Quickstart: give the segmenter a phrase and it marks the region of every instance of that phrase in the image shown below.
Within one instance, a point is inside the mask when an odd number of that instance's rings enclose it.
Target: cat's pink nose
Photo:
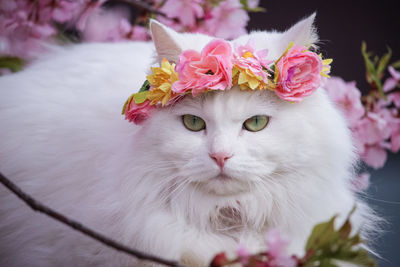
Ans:
[[[232,157],[232,155],[226,152],[214,152],[216,153],[211,153],[209,154],[210,156],[217,164],[221,169],[223,168],[225,163],[228,159]]]

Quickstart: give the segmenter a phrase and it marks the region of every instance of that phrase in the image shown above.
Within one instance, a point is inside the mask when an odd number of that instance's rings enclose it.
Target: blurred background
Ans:
[[[301,19],[317,11],[316,25],[321,42],[320,48],[326,58],[334,58],[331,75],[342,77],[346,81],[356,81],[359,89],[366,93],[369,88],[365,78],[365,70],[364,61],[361,54],[361,42],[366,40],[368,51],[374,52],[380,56],[387,52],[387,47],[391,48],[393,52],[392,60],[400,60],[400,29],[399,10],[395,1],[311,1],[260,1],[260,6],[266,9],[266,13],[250,13],[250,20],[248,26],[249,31],[258,29],[263,30],[269,30],[274,29],[283,31]],[[389,154],[388,160],[383,168],[376,170],[362,167],[371,173],[371,183],[367,193],[364,198],[373,208],[389,222],[381,238],[376,240],[375,247],[382,259],[378,259],[378,266],[387,267],[400,266],[400,251],[398,247],[400,239],[400,154]]]

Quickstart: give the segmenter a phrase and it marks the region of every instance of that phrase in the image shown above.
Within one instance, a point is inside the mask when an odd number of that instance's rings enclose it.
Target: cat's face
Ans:
[[[158,151],[153,161],[160,164],[167,163],[170,167],[166,179],[176,180],[180,184],[184,183],[208,194],[225,195],[231,195],[251,191],[255,187],[268,183],[281,181],[285,173],[311,167],[318,161],[318,157],[323,158],[326,151],[323,151],[324,136],[319,136],[325,131],[317,129],[321,126],[321,116],[317,115],[319,103],[328,105],[325,95],[319,93],[301,103],[294,104],[280,100],[270,91],[250,92],[234,88],[224,92],[211,92],[198,97],[187,97],[172,107],[162,109],[155,112],[148,123],[144,127],[144,135],[152,150]],[[254,120],[254,116],[259,116],[259,126]],[[267,125],[263,128],[265,122],[261,118],[267,118]],[[249,118],[252,125],[245,125]]]
[[[272,174],[277,168],[275,160],[274,143],[278,142],[279,136],[276,132],[279,128],[276,119],[278,108],[277,99],[269,92],[260,93],[246,92],[236,88],[225,92],[212,92],[200,97],[187,97],[176,105],[166,110],[160,111],[153,115],[151,125],[163,125],[158,129],[159,134],[151,139],[157,146],[159,153],[175,167],[177,177],[181,177],[207,193],[222,194],[234,194],[249,190],[250,182],[260,180],[263,176]],[[258,126],[255,120],[247,128],[245,121],[255,116],[264,119]]]
[[[196,97],[187,96],[173,106],[156,109],[139,133],[140,141],[149,155],[147,160],[151,160],[156,173],[166,181],[177,184],[177,191],[189,186],[204,193],[222,196],[233,195],[253,191],[260,187],[267,188],[276,183],[283,185],[289,182],[286,173],[317,172],[329,172],[331,168],[344,165],[352,154],[350,141],[342,119],[333,108],[324,92],[320,89],[300,103],[291,103],[280,99],[272,92],[267,90],[257,91],[244,91],[234,87],[229,90],[209,92]],[[299,38],[300,42],[312,39],[311,23],[307,22],[306,31],[297,24],[285,34],[275,34],[256,33],[238,40],[244,44],[250,37],[255,40],[260,49],[269,48],[271,60],[281,54],[288,42]],[[165,56],[173,61],[181,49],[174,40],[169,46],[165,31],[160,35],[164,38],[157,45],[157,33],[153,31],[159,56]],[[207,43],[211,37],[199,36],[193,44],[199,46],[198,50],[202,49],[201,43]],[[177,35],[175,39],[184,40],[193,39],[193,36],[188,37]],[[255,129],[246,124],[256,120]]]

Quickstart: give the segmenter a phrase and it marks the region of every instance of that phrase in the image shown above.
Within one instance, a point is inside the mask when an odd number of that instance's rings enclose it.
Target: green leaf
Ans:
[[[334,228],[334,223],[336,216],[330,219],[329,221],[321,223],[315,226],[307,242],[306,249],[307,253],[302,260],[305,267],[312,267],[316,266],[329,267],[335,267],[341,264],[339,262],[347,262],[356,264],[357,266],[368,267],[375,267],[376,265],[375,260],[369,255],[367,251],[359,246],[362,242],[359,232],[351,237],[352,228],[350,218],[357,207],[353,207],[343,224],[336,231]]]
[[[133,97],[133,93],[132,96],[131,94],[125,102],[123,106],[123,108],[121,114],[122,115],[126,114],[125,113],[126,108],[129,103]]]
[[[16,72],[22,70],[26,63],[23,59],[17,57],[5,56],[0,56],[0,68],[5,68],[11,70],[12,72]]]
[[[377,74],[381,79],[383,75],[383,73],[387,67],[388,64],[392,55],[392,52],[390,48],[388,48],[388,52],[383,56],[382,57],[379,61],[377,69]]]
[[[265,12],[266,10],[266,9],[262,7],[258,7],[250,8],[248,4],[248,0],[240,0],[241,6],[242,4],[242,9],[248,12]]]
[[[136,104],[140,104],[144,103],[147,99],[147,97],[148,91],[143,91],[141,92],[135,93],[129,96],[129,97],[125,102],[123,106],[122,113],[120,114],[124,115],[125,113],[125,111],[128,105],[131,101],[133,98],[133,100]]]
[[[366,44],[363,40],[361,51],[364,58],[365,63],[366,67],[367,73],[371,75],[371,74],[375,73],[375,67],[371,60],[370,59],[370,52],[369,54],[366,50]]]
[[[140,104],[144,103],[147,99],[147,97],[148,91],[143,91],[132,95],[133,99],[134,100],[136,104]]]
[[[394,63],[390,64],[393,68],[398,69],[400,68],[400,60],[396,61]]]
[[[225,0],[209,0],[208,3],[210,6],[214,8],[220,5],[220,3],[224,1]]]
[[[310,250],[317,250],[330,241],[334,238],[336,237],[334,226],[334,222],[337,216],[333,216],[329,221],[318,224],[314,227],[309,238],[308,239],[306,245],[306,251]]]
[[[381,76],[382,76],[379,69],[380,69],[379,65],[385,66],[386,58],[387,58],[391,56],[391,51],[387,54],[383,56],[381,60],[376,56],[374,62],[371,61],[370,56],[371,58],[371,53],[367,52],[367,48],[364,40],[361,47],[361,52],[364,58],[367,74],[367,80],[369,84],[375,84],[382,97],[386,100],[387,99],[382,87]],[[375,66],[378,64],[378,67]]]
[[[146,80],[141,87],[139,91],[139,92],[148,91],[149,91],[150,88],[150,84],[148,80]]]
[[[350,262],[356,264],[357,266],[370,267],[376,267],[376,261],[369,255],[367,251],[363,249],[360,249],[355,251],[354,250],[355,254],[351,259],[347,259],[347,262]]]
[[[320,261],[320,265],[318,266],[323,267],[340,267],[334,263],[331,259],[324,259]]]
[[[350,235],[352,228],[350,220],[350,218],[354,213],[356,209],[356,205],[354,205],[354,206],[350,211],[345,221],[338,231],[338,232],[343,239],[348,239]]]
[[[343,238],[348,238],[351,232],[352,226],[351,228],[351,224],[348,218],[341,227],[338,232],[342,239]]]
[[[247,10],[249,8],[248,3],[248,1],[246,0],[240,0],[240,2],[244,10]]]

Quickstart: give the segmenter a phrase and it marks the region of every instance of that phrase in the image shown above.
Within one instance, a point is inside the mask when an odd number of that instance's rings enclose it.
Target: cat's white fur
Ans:
[[[357,199],[350,186],[356,159],[349,132],[342,117],[321,89],[300,103],[293,104],[280,100],[270,91],[247,92],[234,88],[225,92],[210,93],[194,98],[188,96],[173,107],[157,110],[141,127],[128,123],[120,114],[122,105],[133,89],[140,87],[152,62],[153,48],[151,44],[137,43],[87,44],[55,50],[23,71],[0,79],[0,171],[39,200],[88,226],[132,247],[194,266],[204,266],[219,251],[234,251],[240,243],[254,251],[264,248],[265,233],[269,228],[279,227],[283,233],[291,238],[290,252],[302,254],[305,241],[313,225],[338,213],[342,219],[357,202],[358,208],[353,220],[356,227],[372,228],[370,209]],[[0,186],[0,266],[122,266],[135,265],[135,260],[100,244],[41,214],[35,213],[8,191]],[[269,59],[277,59],[290,41],[310,46],[317,41],[312,15],[285,32],[256,32],[235,41],[244,44],[251,36],[259,49],[269,48]],[[211,38],[201,34],[178,34],[153,21],[152,30],[159,57],[177,58],[177,53],[188,48],[200,51]],[[242,129],[243,120],[260,113],[271,116],[270,124],[261,132],[250,132]],[[204,119],[207,127],[205,131],[193,132],[184,128],[180,116],[184,114],[193,114]],[[233,179],[219,179],[220,169],[208,153],[222,151],[234,155],[225,163],[224,174]]]

